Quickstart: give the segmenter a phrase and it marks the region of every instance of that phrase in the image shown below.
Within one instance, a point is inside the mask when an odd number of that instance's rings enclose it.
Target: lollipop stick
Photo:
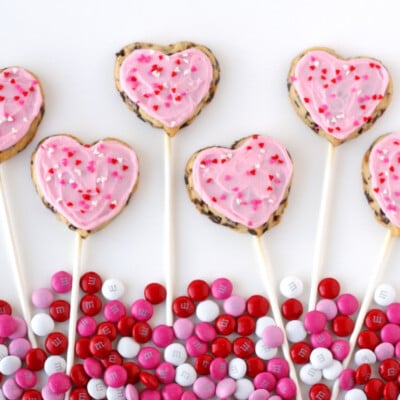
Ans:
[[[76,331],[76,327],[78,314],[79,292],[79,285],[81,270],[82,246],[82,237],[76,232],[75,241],[75,252],[73,269],[72,278],[72,285],[70,303],[70,314],[68,336],[68,345],[66,366],[66,370],[67,374],[69,374],[74,363],[75,345]]]
[[[313,310],[315,309],[317,294],[317,288],[320,278],[326,251],[327,234],[329,222],[329,214],[332,188],[334,164],[334,146],[329,142],[328,152],[326,162],[321,201],[318,220],[317,233],[315,241],[315,246],[311,282],[309,302],[309,310]]]
[[[29,297],[26,292],[26,284],[24,278],[24,274],[21,266],[20,259],[14,234],[12,229],[10,213],[9,209],[4,185],[2,181],[2,166],[0,163],[0,206],[4,223],[4,230],[11,257],[11,263],[17,289],[18,296],[23,316],[28,326],[28,337],[33,347],[37,347],[37,342],[35,336],[30,328],[30,323],[32,318],[28,299]]]
[[[172,158],[172,138],[167,134],[165,134],[164,151],[164,185],[165,199],[164,218],[165,230],[164,234],[165,256],[165,271],[166,289],[167,293],[166,298],[166,324],[172,326],[173,322],[172,304],[174,291],[175,269],[174,239],[173,221],[172,190],[172,177],[173,173]]]
[[[271,266],[270,261],[262,241],[261,237],[257,236],[255,240],[257,249],[260,259],[260,270],[270,304],[273,316],[277,326],[285,332],[284,324],[281,315],[277,294],[275,288],[275,279],[273,270]],[[294,365],[290,356],[289,345],[284,334],[284,341],[282,345],[282,349],[284,356],[288,363],[290,368],[290,376],[296,385],[297,389],[296,400],[302,400],[302,394]]]
[[[389,230],[385,237],[385,239],[379,255],[378,261],[373,271],[372,271],[366,291],[363,296],[363,299],[352,334],[349,340],[349,353],[342,363],[343,369],[347,368],[351,360],[357,340],[358,335],[362,327],[369,307],[371,302],[376,284],[380,281],[386,268],[391,242],[392,244],[393,235],[391,231]],[[332,399],[337,399],[339,392],[339,386],[338,381],[336,381],[332,392]]]

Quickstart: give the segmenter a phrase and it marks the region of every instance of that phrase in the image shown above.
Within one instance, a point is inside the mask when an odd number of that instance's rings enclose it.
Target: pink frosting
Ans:
[[[371,151],[369,161],[369,167],[371,175],[371,186],[377,203],[391,223],[400,228],[400,132],[387,135],[377,142],[376,142]]]
[[[115,140],[109,139],[97,142],[93,145],[82,145],[70,136],[64,135],[55,135],[44,140],[39,146],[35,154],[33,167],[37,185],[47,201],[58,213],[62,215],[74,226],[85,230],[95,229],[116,216],[125,205],[133,189],[138,178],[138,161],[135,152],[129,147]]]
[[[37,80],[29,72],[22,68],[17,67],[14,67],[3,70],[0,74],[0,151],[10,148],[22,139],[27,133],[33,121],[39,113],[43,102],[42,94]]]
[[[319,50],[306,53],[296,66],[294,75],[290,79],[305,107],[310,114],[313,121],[327,133],[340,140],[344,140],[353,132],[370,120],[375,109],[384,96],[389,83],[389,73],[382,64],[375,60],[367,58],[359,58],[348,60],[339,59],[329,53]]]
[[[205,53],[195,48],[192,48],[169,56],[151,49],[142,49],[134,50],[123,62],[120,69],[120,83],[123,90],[133,102],[143,109],[147,114],[171,128],[180,126],[193,115],[197,107],[208,92],[213,78],[213,70],[211,62]]]
[[[278,208],[285,195],[286,190],[291,180],[293,169],[292,162],[284,146],[277,141],[268,137],[255,135],[247,140],[237,149],[233,149],[218,147],[213,147],[200,151],[193,164],[193,175],[194,189],[208,205],[231,220],[242,224],[250,228],[258,228],[264,224]]]

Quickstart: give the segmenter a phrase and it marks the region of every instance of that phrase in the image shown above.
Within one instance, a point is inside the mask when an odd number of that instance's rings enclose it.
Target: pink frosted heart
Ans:
[[[44,197],[44,201],[67,220],[74,227],[87,232],[101,228],[107,222],[119,214],[128,201],[138,179],[138,162],[135,152],[127,145],[115,139],[107,139],[99,141],[92,145],[83,145],[74,138],[68,135],[54,135],[42,141],[33,156],[32,174],[39,193]]]
[[[194,188],[197,193],[209,206],[233,221],[244,225],[249,228],[257,228],[266,223],[279,206],[284,197],[291,180],[293,168],[291,159],[285,148],[279,142],[268,137],[255,135],[244,142],[240,147],[233,149],[218,147],[207,148],[199,152],[194,160],[192,173]]]
[[[32,123],[39,114],[43,102],[43,98],[39,84],[37,80],[31,73],[24,69],[19,67],[13,67],[2,70],[0,74],[0,151],[10,148],[20,141],[28,132]]]
[[[388,72],[383,65],[374,59],[360,58],[345,60],[338,58],[327,52],[320,50],[308,51],[297,63],[294,73],[290,78],[304,106],[309,113],[312,120],[328,134],[337,139],[344,140],[353,132],[371,120],[371,116],[378,105],[383,99],[390,80]]]
[[[374,196],[379,206],[391,223],[400,228],[400,133],[393,133],[383,137],[375,143],[370,153],[369,160],[369,168],[371,176],[371,187],[374,193]]]
[[[148,115],[171,128],[178,127],[192,117],[200,103],[210,90],[210,86],[213,79],[213,68],[210,60],[205,53],[196,48],[191,48],[170,55],[151,49],[138,49],[129,54],[124,60],[121,66],[119,79],[122,89],[134,103],[144,110]]]

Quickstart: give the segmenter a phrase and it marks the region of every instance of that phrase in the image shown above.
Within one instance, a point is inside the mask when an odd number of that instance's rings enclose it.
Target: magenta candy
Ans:
[[[190,336],[186,341],[185,345],[187,353],[192,357],[197,357],[207,352],[207,344],[203,342],[195,336]]]
[[[243,314],[245,310],[246,306],[246,302],[244,298],[240,296],[236,295],[232,295],[224,301],[223,306],[225,312],[230,315],[237,317]]]
[[[279,379],[276,385],[276,393],[283,399],[290,399],[295,398],[296,394],[296,386],[292,379],[284,377],[284,378]]]
[[[18,326],[17,322],[14,317],[11,316],[7,314],[1,314],[0,317],[0,337],[4,338],[8,338],[11,335],[16,331]]]
[[[386,310],[386,315],[390,323],[400,324],[400,303],[396,302],[394,303],[389,304]]]
[[[85,371],[87,375],[91,378],[101,378],[103,374],[103,368],[101,362],[95,358],[89,357],[84,360],[83,365]]]
[[[287,361],[281,358],[276,358],[269,359],[267,366],[267,372],[271,373],[278,379],[284,378],[288,376],[289,374],[289,366]]]
[[[8,350],[10,355],[14,355],[18,357],[22,360],[24,359],[27,353],[32,347],[30,343],[27,339],[23,338],[16,338],[18,339],[14,339],[9,343],[8,348]]]
[[[126,369],[120,365],[111,365],[105,370],[104,375],[104,382],[109,386],[113,388],[117,388],[125,385],[127,381],[128,377],[128,375]]]
[[[187,391],[183,393],[180,399],[181,400],[196,400],[198,399],[196,395],[191,391]]]
[[[400,358],[400,342],[398,342],[395,346],[395,356],[398,358]]]
[[[136,388],[133,384],[127,384],[125,388],[125,394],[126,400],[139,400],[139,394]]]
[[[96,333],[97,327],[97,323],[95,318],[90,316],[84,316],[80,318],[79,319],[77,323],[77,331],[80,336],[84,337],[88,337],[92,336]]]
[[[72,285],[72,275],[69,273],[65,271],[59,271],[52,275],[51,280],[51,285],[53,289],[56,293],[67,293],[71,291]]]
[[[2,391],[5,397],[9,400],[17,400],[21,398],[23,390],[17,384],[13,378],[7,378],[2,384]]]
[[[327,318],[325,314],[319,311],[313,310],[315,311],[310,311],[305,314],[304,321],[304,326],[306,330],[310,333],[319,333],[323,331],[325,329],[327,321]]]
[[[380,333],[382,341],[391,343],[395,345],[396,343],[400,341],[400,326],[397,325],[392,323],[388,323],[381,329],[381,333]]]
[[[214,281],[211,285],[211,293],[214,298],[217,299],[221,300],[229,298],[231,296],[233,288],[231,281],[225,278],[219,278]]]
[[[393,357],[395,353],[395,348],[393,344],[391,343],[386,342],[382,342],[375,347],[374,352],[376,356],[378,361],[382,361]]]
[[[10,335],[9,336],[10,339],[24,338],[26,336],[27,332],[27,325],[25,321],[21,318],[17,316],[15,316],[14,319],[17,325],[16,330]]]
[[[355,385],[355,371],[350,368],[347,368],[342,371],[339,377],[339,385],[340,389],[345,390],[351,390]]]
[[[168,384],[173,382],[175,378],[175,368],[172,363],[166,362],[162,362],[156,369],[155,374],[160,382],[164,384]]]
[[[211,361],[210,366],[210,374],[213,379],[217,381],[220,381],[224,379],[227,375],[229,368],[229,364],[224,358],[218,357]]]
[[[216,331],[214,327],[214,326],[207,322],[201,322],[196,325],[195,329],[195,333],[199,339],[203,341],[204,342],[212,342],[216,337]]]
[[[232,396],[236,390],[236,384],[233,378],[226,378],[221,380],[217,383],[216,390],[216,394],[219,399],[226,399]]]
[[[147,321],[152,318],[153,312],[153,306],[151,303],[144,299],[139,299],[134,302],[131,306],[130,310],[132,315],[136,320],[141,321]]]
[[[340,295],[336,301],[337,306],[340,313],[346,315],[351,315],[355,313],[358,309],[359,303],[357,299],[354,295],[347,293]]]
[[[34,290],[32,293],[31,299],[33,304],[36,308],[43,309],[49,308],[52,303],[53,303],[54,299],[54,295],[52,291],[50,289],[46,288],[41,288]]]
[[[107,302],[105,306],[104,305],[103,314],[105,319],[110,322],[117,323],[120,319],[126,315],[126,310],[124,305],[121,301],[117,300],[112,300]]]
[[[250,400],[261,400],[270,399],[270,394],[267,390],[263,389],[258,389],[256,390],[250,394],[249,399]]]
[[[153,343],[159,347],[164,348],[166,347],[174,341],[174,332],[172,327],[165,325],[157,325],[153,330],[152,335],[152,339]]]
[[[322,299],[317,302],[316,306],[316,310],[321,312],[324,313],[327,318],[327,320],[331,320],[336,316],[338,312],[336,302],[330,299]]]
[[[329,348],[332,344],[332,336],[330,332],[326,330],[323,331],[319,333],[314,333],[310,335],[310,342],[313,348],[321,347],[325,348]]]
[[[149,346],[141,348],[138,354],[138,362],[141,367],[145,369],[154,369],[158,367],[160,365],[161,361],[161,356],[160,352],[154,347]]]
[[[181,396],[183,392],[183,390],[181,386],[175,383],[172,383],[168,384],[163,387],[161,392],[163,400],[171,400],[180,399]]]
[[[145,389],[146,390],[142,390],[140,394],[140,400],[161,400],[161,395],[157,390]]]
[[[330,349],[334,358],[339,361],[341,361],[345,359],[349,353],[350,349],[349,343],[347,341],[340,339],[333,341],[331,346]]]
[[[275,389],[276,384],[277,380],[275,376],[270,372],[262,372],[258,374],[257,374],[253,382],[256,389],[264,389],[268,391],[271,391]]]
[[[64,373],[60,372],[56,372],[48,377],[48,386],[51,391],[52,392],[56,394],[62,394],[67,392],[71,387],[71,381],[68,375]]]
[[[47,384],[42,388],[41,393],[42,395],[44,400],[64,400],[66,394],[62,393],[57,394],[51,391],[49,385]]]
[[[174,323],[173,328],[175,335],[178,339],[185,340],[192,335],[192,334],[194,330],[194,324],[192,320],[187,318],[179,318],[181,319],[177,319]]]
[[[216,387],[215,383],[209,378],[204,376],[202,377],[197,378],[193,385],[193,390],[194,392],[200,399],[205,400],[210,399],[214,396],[216,388]]]
[[[15,374],[15,381],[18,385],[20,387],[23,389],[30,389],[34,387],[37,383],[37,378],[36,374],[32,371],[26,368],[20,368]]]
[[[271,325],[266,327],[265,327],[262,334],[262,340],[265,345],[269,348],[275,348],[281,346],[284,340],[284,334],[282,330],[282,329],[275,325]]]

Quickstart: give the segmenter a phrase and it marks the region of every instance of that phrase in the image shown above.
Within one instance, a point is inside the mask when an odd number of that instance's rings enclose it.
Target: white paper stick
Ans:
[[[37,340],[31,329],[30,324],[32,317],[30,309],[29,300],[30,297],[26,290],[26,285],[24,277],[24,272],[21,266],[20,257],[14,233],[12,228],[10,212],[2,176],[3,175],[2,164],[0,164],[0,205],[2,216],[4,231],[6,235],[7,244],[9,249],[11,267],[13,271],[14,278],[17,290],[18,297],[24,319],[28,327],[27,334],[28,332],[28,337],[33,347],[37,347]]]
[[[164,151],[164,196],[165,200],[164,207],[164,249],[165,259],[164,270],[166,285],[166,324],[172,326],[173,322],[173,317],[172,306],[174,295],[175,271],[175,250],[173,222],[174,218],[174,213],[172,201],[172,177],[173,173],[172,156],[172,138],[167,134],[165,134]]]
[[[285,332],[285,328],[281,314],[277,294],[275,287],[276,283],[272,267],[264,245],[260,236],[255,237],[256,248],[260,258],[260,270],[262,278],[275,322],[278,327],[281,328],[284,334],[284,341],[282,345],[282,350],[285,358],[289,365],[291,378],[295,383],[297,388],[296,399],[298,400],[302,400],[301,386],[300,386],[295,367],[290,356],[289,346]]]
[[[318,221],[315,243],[313,264],[311,278],[310,294],[308,308],[310,311],[315,309],[318,284],[321,277],[325,259],[327,244],[327,236],[329,223],[332,187],[334,173],[334,159],[335,147],[329,142],[328,151],[326,161],[321,200]]]
[[[357,338],[361,330],[373,296],[376,286],[380,281],[386,268],[389,252],[393,237],[393,233],[389,230],[385,237],[383,245],[380,252],[379,257],[374,270],[372,271],[366,291],[363,295],[363,299],[355,324],[354,329],[349,340],[349,353],[342,363],[343,369],[348,367],[352,358],[355,347],[357,342]],[[339,398],[339,383],[337,379],[333,387],[332,394],[332,400]]]

